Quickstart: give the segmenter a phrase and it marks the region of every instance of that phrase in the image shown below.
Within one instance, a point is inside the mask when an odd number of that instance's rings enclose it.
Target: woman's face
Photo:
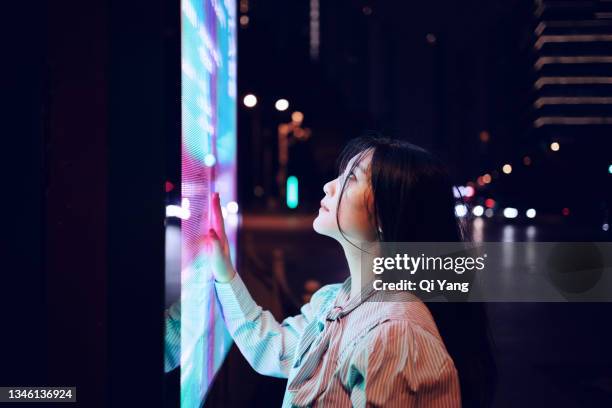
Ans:
[[[320,234],[332,237],[341,243],[345,241],[339,231],[335,215],[339,212],[339,223],[346,237],[355,243],[367,241],[371,242],[375,240],[376,235],[372,216],[373,212],[373,197],[370,179],[370,166],[373,150],[369,149],[362,157],[359,163],[351,173],[350,169],[359,155],[354,156],[349,162],[344,171],[339,177],[326,183],[323,188],[325,196],[321,201],[321,207],[318,214],[313,223],[314,230]],[[341,202],[341,207],[338,211],[338,203],[342,186],[346,177],[346,185]]]

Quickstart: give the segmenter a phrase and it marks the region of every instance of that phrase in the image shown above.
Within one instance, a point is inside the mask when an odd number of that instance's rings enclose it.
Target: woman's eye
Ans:
[[[352,180],[350,179],[356,178],[355,174],[353,172],[349,172],[348,174],[341,175],[339,181],[343,184],[347,184]]]
[[[355,174],[352,172],[351,172],[347,175],[347,179],[350,179],[348,180],[356,178]]]

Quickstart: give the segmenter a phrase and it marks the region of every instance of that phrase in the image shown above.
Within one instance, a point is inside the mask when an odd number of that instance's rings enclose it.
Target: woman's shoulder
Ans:
[[[392,354],[400,351],[411,355],[415,358],[422,358],[433,353],[445,361],[449,356],[432,315],[427,306],[421,301],[388,302],[375,302],[367,303],[356,317],[355,327],[361,327],[361,321],[367,329],[360,336],[360,346],[369,350],[369,352],[376,350],[383,351],[387,354]]]
[[[421,322],[410,319],[389,319],[380,324],[378,333],[373,333],[381,343],[388,340],[409,344],[413,347],[441,348],[446,353],[444,343],[437,330],[434,331],[428,323]]]
[[[437,333],[433,333],[429,329],[411,319],[391,319],[382,322],[364,338],[356,348],[357,352],[361,351],[369,355],[379,354],[383,360],[402,360],[400,365],[413,372],[423,372],[438,373],[446,369],[454,369],[454,364],[442,340]]]
[[[441,342],[441,337],[433,317],[428,307],[423,301],[417,299],[415,300],[408,300],[396,302],[382,302],[387,317],[387,321],[390,325],[409,328],[417,334],[437,339]]]

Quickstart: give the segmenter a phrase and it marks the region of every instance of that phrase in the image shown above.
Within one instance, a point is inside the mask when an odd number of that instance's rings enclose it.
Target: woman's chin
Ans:
[[[319,223],[318,225],[319,217],[321,216],[317,215],[313,221],[312,226],[314,231],[318,233],[322,233],[320,231]]]
[[[317,234],[325,235],[329,236],[329,228],[326,228],[324,224],[324,220],[322,220],[322,215],[320,212],[315,219],[313,221],[312,226],[315,232],[319,233]]]

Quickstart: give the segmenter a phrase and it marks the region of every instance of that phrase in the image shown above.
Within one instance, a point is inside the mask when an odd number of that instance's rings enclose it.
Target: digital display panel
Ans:
[[[231,338],[225,327],[214,291],[214,282],[208,261],[201,242],[210,228],[211,214],[210,198],[213,191],[219,191],[233,262],[236,262],[236,236],[238,221],[238,208],[236,193],[236,73],[237,69],[236,18],[235,2],[231,0],[181,0],[181,115],[182,137],[181,180],[181,254],[180,395],[181,407],[200,407],[213,379],[231,345]]]

